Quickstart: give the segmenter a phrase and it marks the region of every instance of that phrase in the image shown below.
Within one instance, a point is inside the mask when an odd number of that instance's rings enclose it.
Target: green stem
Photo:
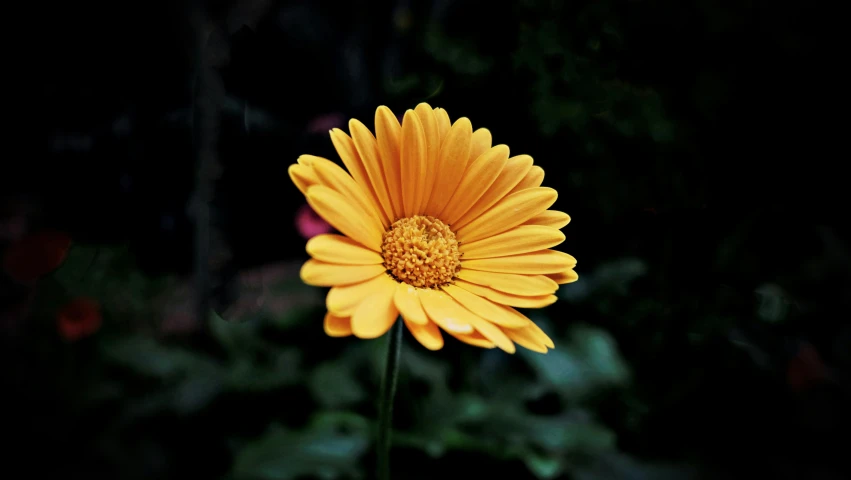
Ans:
[[[391,330],[389,336],[385,368],[380,389],[380,397],[377,440],[378,458],[378,480],[390,480],[390,460],[389,456],[391,441],[391,423],[394,397],[396,389],[402,340],[403,321],[397,320]]]

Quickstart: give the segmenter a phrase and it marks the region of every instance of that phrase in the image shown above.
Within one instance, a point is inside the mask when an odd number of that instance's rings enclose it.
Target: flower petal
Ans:
[[[521,329],[502,329],[510,339],[517,344],[532,351],[539,353],[547,353],[547,348],[539,339],[534,336],[528,328]]]
[[[333,337],[344,337],[352,335],[351,322],[351,317],[342,317],[336,316],[329,312],[325,314],[324,323],[324,330],[327,335]]]
[[[309,188],[306,195],[308,203],[318,215],[341,232],[364,246],[377,252],[381,250],[383,235],[383,230],[380,223],[371,215],[364,212],[339,193],[326,186],[315,185]]]
[[[531,296],[546,295],[553,294],[558,288],[558,284],[553,280],[543,275],[521,275],[504,273],[486,272],[463,269],[458,273],[457,277],[468,282],[493,288],[493,289],[517,295]]]
[[[316,259],[325,262],[346,265],[361,265],[382,264],[384,260],[380,254],[364,247],[350,238],[341,235],[333,234],[320,234],[307,241],[306,248],[307,253]]]
[[[424,325],[430,322],[420,302],[418,289],[405,283],[397,283],[394,299],[395,304],[400,313],[406,320],[418,325]]]
[[[412,110],[408,110],[404,116],[402,126],[401,161],[402,183],[402,195],[404,211],[404,216],[410,217],[420,211],[422,200],[426,195],[423,189],[428,157],[428,151],[424,129],[417,114]]]
[[[467,211],[487,190],[493,183],[504,168],[510,151],[506,145],[499,145],[492,148],[475,159],[464,174],[462,179],[445,209],[438,216],[450,226]]]
[[[557,273],[572,268],[576,265],[576,258],[566,253],[553,250],[543,250],[534,252],[502,257],[461,260],[462,269],[468,269],[489,272],[520,274],[548,274]]]
[[[449,116],[445,109],[439,108],[435,108],[434,113],[437,123],[439,140],[438,147],[438,151],[443,142],[451,127],[451,121]]]
[[[550,207],[557,200],[557,192],[551,188],[540,187],[523,190],[507,196],[486,212],[465,226],[456,230],[456,235],[461,242],[473,242],[508,230],[522,223]]]
[[[437,160],[436,170],[440,176],[439,181],[435,182],[434,187],[429,196],[427,205],[424,211],[427,215],[433,216],[442,211],[461,181],[463,174],[466,169],[471,147],[472,126],[468,118],[461,118],[455,122],[444,139]]]
[[[436,168],[438,155],[440,150],[441,139],[437,117],[435,113],[427,103],[421,103],[416,106],[415,111],[419,119],[423,129],[427,152],[425,172],[421,180],[422,194],[419,198],[418,207],[414,213],[421,213],[425,208],[433,188],[438,175]]]
[[[484,337],[481,333],[473,331],[475,332],[468,334],[458,334],[449,332],[452,336],[461,341],[470,345],[482,348],[490,349],[495,348],[496,345],[492,342]]]
[[[433,351],[440,350],[444,344],[443,338],[437,325],[431,322],[427,322],[424,324],[416,324],[404,318],[405,325],[415,338],[420,343],[426,348]]]
[[[454,229],[459,229],[480,216],[496,203],[504,198],[523,177],[533,165],[533,158],[527,155],[521,155],[509,158],[503,170],[491,186],[474,205],[453,224]]]
[[[547,274],[547,276],[555,281],[560,285],[565,284],[572,283],[578,280],[578,275],[573,269],[569,269],[562,272],[557,273],[553,274]]]
[[[552,210],[546,210],[533,217],[525,222],[524,225],[540,225],[560,229],[564,228],[569,223],[571,219],[569,215],[563,212]]]
[[[518,317],[503,307],[458,286],[452,285],[446,285],[441,288],[463,306],[484,319],[499,325],[512,328],[524,327],[528,322],[527,319]]]
[[[402,128],[395,114],[387,106],[381,106],[376,110],[375,117],[376,141],[393,211],[393,218],[401,216],[403,212],[402,203],[402,183],[400,154],[401,148]]]
[[[395,282],[389,281],[383,282],[379,289],[364,299],[354,311],[351,322],[353,335],[362,339],[369,339],[376,338],[386,333],[397,319],[399,314],[393,301],[395,290]]]
[[[329,160],[319,157],[312,157],[310,160],[312,168],[321,184],[330,188],[341,194],[345,198],[352,200],[364,211],[372,215],[379,224],[381,221],[381,214],[376,210],[374,205],[362,187],[356,183],[354,179],[344,170],[339,166]]]
[[[362,161],[379,204],[386,216],[391,219],[394,219],[392,204],[390,200],[390,194],[386,183],[376,140],[371,131],[362,123],[356,119],[349,120],[349,129],[357,151]]]
[[[459,245],[465,260],[469,260],[522,254],[552,247],[562,243],[565,239],[565,235],[558,230],[550,227],[537,225],[526,225],[516,227],[506,232],[473,242]]]
[[[392,283],[394,287],[396,282],[387,275],[379,275],[374,278],[360,283],[331,288],[326,298],[326,307],[332,313],[338,316],[351,316],[355,308],[367,297],[385,287],[388,281]]]
[[[528,326],[525,329],[539,342],[543,343],[547,347],[551,349],[555,349],[554,344],[550,337],[536,324],[530,321]]]
[[[487,299],[497,304],[521,308],[542,308],[551,305],[557,301],[557,297],[551,294],[545,295],[528,296],[511,294],[493,289],[488,287],[467,282],[456,278],[455,285],[471,293]]]
[[[331,131],[331,136],[332,142],[340,157],[349,172],[355,180],[363,189],[368,194],[370,201],[373,205],[375,210],[381,215],[381,223],[386,229],[390,224],[389,218],[382,209],[378,199],[377,194],[370,180],[362,160],[358,153],[353,140],[346,133],[336,128]]]
[[[506,352],[513,354],[516,350],[514,344],[501,328],[481,318],[477,318],[473,325],[474,329],[487,339]]]
[[[300,278],[308,285],[328,287],[333,286],[348,285],[368,280],[377,276],[387,271],[382,264],[364,265],[342,265],[334,263],[328,263],[313,259],[310,259],[305,262],[300,271]]]
[[[288,173],[291,179],[298,189],[305,195],[308,188],[319,183],[317,176],[309,166],[298,164],[293,164],[288,167]]]
[[[540,187],[544,178],[544,170],[538,165],[532,167],[518,184],[512,189],[511,193],[521,191],[526,189]]]
[[[492,147],[492,136],[490,131],[484,128],[480,128],[473,132],[471,139],[471,151],[468,159],[468,163],[472,162]]]
[[[438,291],[423,289],[419,289],[419,295],[423,308],[433,322],[448,332],[453,333],[471,333],[473,330],[471,319],[475,316],[446,294]]]

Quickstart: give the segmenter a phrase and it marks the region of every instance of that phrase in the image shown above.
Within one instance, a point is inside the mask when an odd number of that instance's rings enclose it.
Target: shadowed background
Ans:
[[[23,127],[37,139],[0,173],[0,248],[30,262],[4,262],[1,324],[6,369],[2,386],[14,455],[29,475],[122,479],[221,478],[235,479],[372,478],[373,426],[384,340],[329,339],[322,331],[324,289],[304,286],[298,277],[306,237],[322,230],[285,172],[301,153],[337,160],[327,132],[357,117],[371,128],[376,106],[387,105],[399,115],[423,101],[487,129],[514,154],[530,154],[547,173],[543,184],[560,191],[554,208],[571,214],[563,249],[578,258],[579,282],[562,286],[557,304],[528,314],[553,336],[557,349],[544,356],[525,351],[512,355],[448,342],[444,350],[429,353],[406,334],[395,414],[393,472],[400,480],[459,474],[538,479],[842,478],[849,468],[836,439],[849,428],[851,254],[843,206],[847,181],[838,169],[839,105],[845,82],[837,72],[832,14],[814,2],[520,1],[498,6],[483,1],[355,2],[250,0],[234,2],[124,2],[119,5],[64,5],[37,14],[39,43],[32,54],[38,107]]]

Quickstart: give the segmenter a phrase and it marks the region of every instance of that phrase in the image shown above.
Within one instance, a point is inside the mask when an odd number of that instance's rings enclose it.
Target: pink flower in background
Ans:
[[[308,133],[319,134],[325,134],[334,128],[342,128],[345,124],[345,116],[341,113],[335,112],[317,116],[308,123],[306,130]]]
[[[331,232],[332,228],[329,224],[315,213],[309,205],[305,204],[296,212],[295,223],[300,235],[306,239],[309,239],[315,236]]]

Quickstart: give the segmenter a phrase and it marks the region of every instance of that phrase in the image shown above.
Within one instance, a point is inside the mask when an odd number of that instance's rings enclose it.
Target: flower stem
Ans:
[[[380,397],[377,440],[378,462],[378,480],[390,480],[390,460],[389,456],[391,441],[391,425],[393,404],[397,383],[402,340],[403,321],[397,320],[391,329],[388,342],[385,368],[380,389]]]

